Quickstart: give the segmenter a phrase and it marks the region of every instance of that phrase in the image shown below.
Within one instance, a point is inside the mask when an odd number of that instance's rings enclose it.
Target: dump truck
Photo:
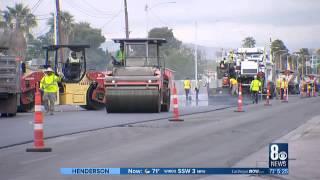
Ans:
[[[21,90],[20,85],[21,80],[20,79],[21,77],[20,62],[18,57],[11,55],[9,55],[9,48],[5,47],[0,47],[0,111],[1,115],[10,116],[15,116],[17,112],[18,108]]]
[[[230,78],[234,76],[242,86],[243,94],[250,94],[250,84],[256,75],[263,85],[263,94],[266,94],[267,83],[270,82],[270,93],[273,94],[274,88],[274,84],[272,80],[272,64],[268,57],[266,53],[265,48],[238,48],[237,50],[233,51],[229,54],[229,59],[224,58],[217,67],[216,73],[217,71],[216,79],[211,82],[216,84],[210,86],[215,88],[210,90],[209,97],[218,94],[227,95],[225,94],[230,94]]]
[[[134,39],[113,39],[114,43],[119,43],[123,48],[124,60],[120,63],[114,63],[112,70],[107,72],[105,81],[106,99],[106,110],[108,113],[123,112],[151,112],[158,113],[162,111],[170,111],[170,101],[173,78],[173,71],[165,67],[165,62],[163,58],[160,58],[160,46],[166,43],[166,39],[154,38],[137,39],[133,38]]]

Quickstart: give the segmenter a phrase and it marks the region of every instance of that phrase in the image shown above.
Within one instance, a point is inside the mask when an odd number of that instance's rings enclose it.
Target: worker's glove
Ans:
[[[61,77],[62,79],[64,76],[65,75],[61,72],[57,72],[57,76]]]
[[[261,94],[261,91],[258,92]]]

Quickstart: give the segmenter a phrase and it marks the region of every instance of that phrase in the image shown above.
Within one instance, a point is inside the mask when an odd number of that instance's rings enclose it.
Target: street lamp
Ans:
[[[150,8],[148,4],[145,5],[145,14],[146,12],[145,17],[146,15],[145,19],[146,17],[146,36],[148,37],[149,26],[148,21],[148,14],[149,10],[150,10],[161,5],[166,4],[173,4],[177,2],[174,1],[170,1],[166,2],[163,2],[157,3],[153,5],[152,5]]]
[[[283,55],[287,55],[287,62],[285,63],[288,63],[288,57],[289,53],[285,52],[285,53],[280,54],[280,70],[284,69],[282,67],[283,62],[282,64],[282,57]],[[284,68],[287,69],[287,68],[288,67]]]
[[[286,52],[287,54],[287,50],[279,50],[272,53],[273,60],[274,59],[276,54],[280,52]],[[279,59],[280,57],[280,62],[281,60],[281,53]],[[280,68],[280,63],[279,65],[279,70]]]

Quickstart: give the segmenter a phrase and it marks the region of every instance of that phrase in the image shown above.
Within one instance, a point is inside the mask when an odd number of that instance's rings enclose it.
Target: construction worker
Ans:
[[[116,61],[114,61],[114,65],[119,65],[123,66],[124,64],[124,57],[125,59],[124,52],[124,47],[122,43],[120,46],[120,48],[116,53]]]
[[[226,62],[226,58],[222,58],[224,59],[220,61],[220,68],[223,69],[225,68],[225,62],[226,64],[225,60]]]
[[[310,97],[311,95],[311,82],[308,82],[307,89],[308,95],[306,96]]]
[[[73,50],[70,54],[69,58],[68,59],[68,63],[80,63],[80,60],[77,56],[76,52],[74,51]]]
[[[230,81],[231,95],[233,96],[238,94],[238,84],[237,80],[233,77],[231,77]]]
[[[200,84],[199,80],[198,83],[195,84],[195,88],[196,98],[197,103],[199,99],[198,100],[198,96],[200,88],[199,82]]]
[[[81,70],[80,69],[80,60],[77,56],[76,52],[75,51],[71,51],[69,56],[67,60],[67,62],[65,66],[67,74],[66,77],[69,79],[76,79],[80,77]]]
[[[256,103],[257,105],[258,101],[258,94],[261,89],[261,83],[257,78],[257,76],[254,76],[254,80],[252,81],[250,86],[250,90],[252,94],[253,99],[253,103]]]
[[[299,86],[300,96],[303,97],[304,95],[305,87],[304,89],[305,85],[305,81],[303,78],[300,82]]]
[[[285,92],[287,96],[288,95],[286,91],[287,87],[288,89],[288,84],[286,80],[286,78],[283,78],[281,82],[280,89],[281,87],[281,100],[284,100],[284,94]]]
[[[184,86],[186,97],[187,102],[189,99],[189,95],[191,87],[191,82],[189,78],[187,77],[185,81],[184,79]]]
[[[276,97],[278,100],[281,92],[281,80],[279,77],[276,82]]]
[[[45,109],[47,113],[50,113],[50,115],[53,115],[54,109],[54,104],[56,100],[56,96],[58,89],[59,91],[58,82],[60,82],[62,78],[54,74],[54,71],[49,67],[44,71],[45,75],[41,80],[40,83],[40,88],[43,93],[43,100]]]

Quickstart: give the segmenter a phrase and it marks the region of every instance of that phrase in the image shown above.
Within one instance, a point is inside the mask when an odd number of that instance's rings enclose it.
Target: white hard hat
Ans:
[[[257,79],[257,76],[255,74],[254,79]]]
[[[52,68],[50,67],[49,67],[44,71],[47,72],[54,72]]]

